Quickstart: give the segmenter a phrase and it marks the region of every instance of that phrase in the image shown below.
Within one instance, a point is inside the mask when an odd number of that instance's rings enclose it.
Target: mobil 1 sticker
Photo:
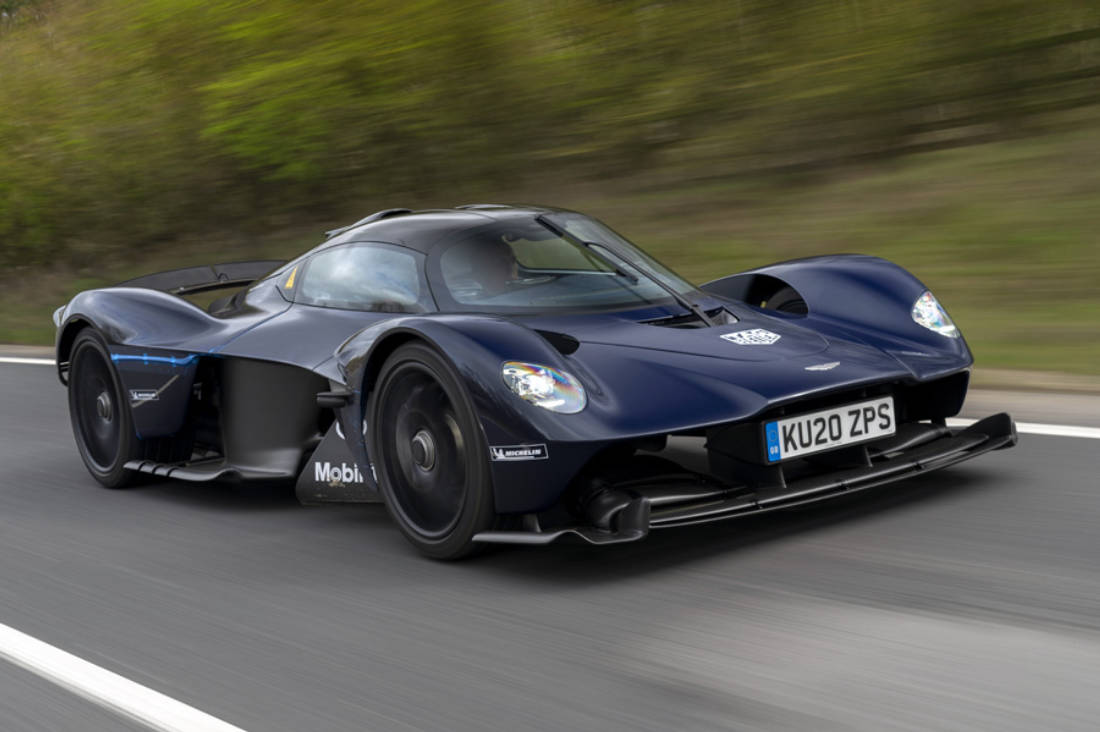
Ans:
[[[528,445],[489,446],[492,461],[514,461],[541,460],[549,458],[546,444],[530,444]]]

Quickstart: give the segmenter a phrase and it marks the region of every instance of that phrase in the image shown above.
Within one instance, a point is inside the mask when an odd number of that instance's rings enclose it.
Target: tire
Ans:
[[[107,488],[122,488],[134,482],[136,474],[124,467],[126,462],[140,455],[141,445],[134,429],[129,401],[123,398],[124,391],[103,339],[94,329],[86,328],[77,335],[70,353],[68,396],[71,423],[80,455],[87,469],[97,481]]]
[[[469,397],[448,363],[433,349],[421,343],[411,343],[398,347],[383,364],[371,398],[367,431],[371,456],[387,509],[407,539],[424,555],[437,559],[456,560],[481,548],[471,540],[475,534],[493,527],[495,516],[487,445]]]
[[[784,286],[777,291],[769,298],[765,304],[766,308],[786,313],[797,315],[804,315],[808,314],[808,306],[799,293],[793,288],[789,286]]]

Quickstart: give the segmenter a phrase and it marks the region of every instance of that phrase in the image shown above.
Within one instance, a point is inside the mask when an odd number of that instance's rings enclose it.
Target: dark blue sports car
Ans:
[[[121,487],[141,473],[185,480],[295,480],[302,503],[382,501],[411,543],[428,556],[455,559],[488,542],[542,544],[568,536],[599,544],[641,539],[653,528],[683,526],[794,506],[893,481],[1016,444],[1015,426],[1007,414],[992,415],[961,431],[944,424],[964,403],[972,357],[958,329],[922,282],[894,264],[871,256],[837,255],[778,263],[694,287],[600,222],[577,212],[484,204],[445,210],[385,210],[330,233],[325,242],[289,263],[257,262],[179,269],[80,294],[56,313],[58,374],[68,388],[71,419],[80,455],[92,475],[107,487]],[[235,291],[202,309],[180,296],[224,288]],[[681,437],[705,438],[705,450],[683,450]]]

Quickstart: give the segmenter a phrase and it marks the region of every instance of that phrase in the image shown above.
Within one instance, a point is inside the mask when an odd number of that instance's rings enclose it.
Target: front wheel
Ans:
[[[447,362],[431,348],[419,343],[410,343],[397,348],[381,368],[370,403],[368,430],[370,451],[387,508],[406,537],[425,555],[439,559],[457,559],[477,549],[473,536],[492,527],[495,517],[486,445],[471,401]]]
[[[771,295],[764,305],[766,308],[795,315],[808,315],[808,308],[807,304],[799,293],[793,288],[789,286],[784,286]]]
[[[109,488],[121,488],[133,482],[134,473],[124,467],[126,462],[137,457],[140,446],[134,429],[128,401],[124,399],[121,383],[102,338],[89,327],[78,334],[71,349],[68,391],[68,397],[71,421],[80,456],[88,470],[97,481]]]

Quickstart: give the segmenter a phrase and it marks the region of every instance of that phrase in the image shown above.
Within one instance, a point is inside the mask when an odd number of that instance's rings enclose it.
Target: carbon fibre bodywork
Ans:
[[[915,323],[910,310],[927,288],[907,271],[881,259],[859,255],[835,255],[776,264],[707,283],[693,297],[703,312],[726,312],[732,322],[705,328],[683,323],[684,309],[675,301],[602,311],[502,314],[467,312],[386,313],[313,306],[295,300],[294,274],[320,252],[352,242],[386,242],[421,253],[434,289],[437,244],[461,232],[501,220],[534,216],[551,209],[496,207],[422,212],[392,211],[338,231],[319,247],[261,277],[208,311],[168,292],[210,289],[218,283],[193,281],[198,270],[79,294],[56,314],[59,374],[65,381],[69,347],[80,328],[94,327],[105,339],[129,399],[138,436],[171,442],[170,460],[154,458],[128,464],[132,469],[190,480],[296,478],[302,502],[374,501],[380,496],[364,434],[375,427],[365,421],[374,380],[387,356],[410,339],[432,345],[454,369],[473,403],[487,445],[525,448],[524,459],[489,461],[497,513],[528,516],[528,530],[483,537],[487,541],[524,541],[517,534],[555,536],[573,529],[548,529],[530,517],[572,506],[582,483],[616,483],[597,469],[611,459],[628,463],[636,453],[658,449],[669,435],[707,436],[712,468],[705,494],[734,490],[722,500],[783,485],[763,460],[759,425],[763,419],[888,393],[897,403],[899,425],[923,422],[938,425],[961,409],[972,359],[963,337],[947,338]],[[515,396],[501,377],[501,364],[508,361],[537,363],[576,375],[587,393],[587,406],[575,415],[546,412]],[[597,538],[632,537],[630,522],[654,522],[663,498],[634,493],[604,526],[579,527]],[[862,467],[880,483],[906,472],[875,470],[873,452],[835,451],[842,458],[817,473]],[[806,314],[788,314],[761,306],[781,287],[793,288],[806,304]],[[773,334],[771,345],[739,344],[721,336],[758,330]],[[1016,440],[1009,420],[986,446],[1004,447]],[[975,444],[949,453],[957,460],[983,452]],[[261,264],[214,271],[255,274]],[[818,492],[822,498],[834,492],[825,482]],[[732,510],[714,514],[714,519],[738,514]]]

